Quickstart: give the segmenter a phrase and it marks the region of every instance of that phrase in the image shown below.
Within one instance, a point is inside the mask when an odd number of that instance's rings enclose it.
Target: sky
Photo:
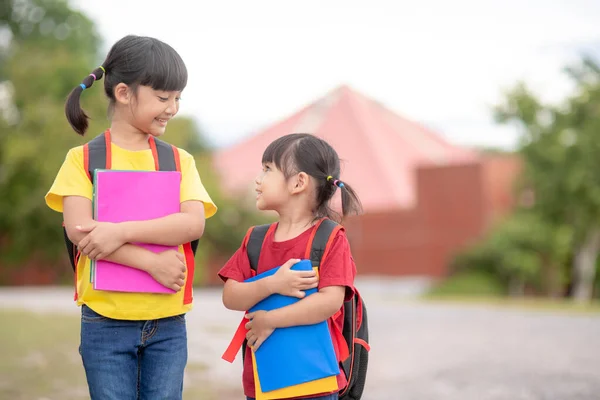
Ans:
[[[340,85],[347,85],[409,119],[425,124],[453,143],[461,145],[512,149],[518,144],[518,127],[496,125],[490,108],[501,101],[505,92],[519,80],[525,81],[544,101],[556,103],[569,93],[571,85],[562,68],[577,61],[583,51],[600,56],[600,1],[594,0],[417,0],[342,0],[216,0],[212,1],[160,0],[72,0],[72,4],[92,18],[105,42],[104,54],[115,41],[128,34],[148,35],[167,42],[179,52],[188,67],[188,85],[183,94],[180,113],[194,117],[211,143],[219,147],[230,145],[283,119]]]

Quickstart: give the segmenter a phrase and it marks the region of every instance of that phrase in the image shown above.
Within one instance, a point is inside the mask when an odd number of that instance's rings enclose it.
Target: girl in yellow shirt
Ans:
[[[67,235],[80,252],[76,267],[78,305],[82,306],[80,351],[87,378],[91,398],[104,400],[153,399],[181,399],[184,369],[187,361],[187,341],[185,313],[192,308],[191,295],[184,297],[184,287],[191,290],[186,259],[183,254],[183,245],[202,237],[206,219],[216,213],[216,207],[202,184],[192,156],[183,149],[177,149],[182,177],[180,192],[181,212],[154,220],[117,223],[96,222],[92,217],[92,184],[84,165],[85,149],[80,146],[69,151],[45,199],[49,207],[63,214]],[[69,95],[65,108],[67,119],[77,133],[83,135],[88,127],[87,116],[80,106],[80,95],[104,76],[104,90],[109,100],[111,126],[104,134],[112,169],[155,170],[155,162],[151,146],[155,139],[163,135],[170,119],[178,113],[180,96],[187,83],[187,69],[179,54],[169,45],[150,37],[126,36],[113,45],[104,62],[87,77]],[[95,290],[90,282],[90,259],[104,259],[146,271],[162,284],[175,290],[176,294],[128,293]],[[132,244],[137,242],[179,246],[179,251],[168,251],[158,254]]]

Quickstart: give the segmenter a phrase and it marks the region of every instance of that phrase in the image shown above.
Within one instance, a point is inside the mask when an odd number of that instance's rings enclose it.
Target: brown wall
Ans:
[[[520,170],[518,159],[511,157],[494,157],[469,165],[422,168],[417,171],[417,206],[412,209],[367,214],[349,219],[345,222],[354,257],[361,275],[407,276],[412,275],[439,277],[446,275],[448,266],[454,255],[466,246],[479,238],[493,220],[507,214],[513,206],[512,183]]]

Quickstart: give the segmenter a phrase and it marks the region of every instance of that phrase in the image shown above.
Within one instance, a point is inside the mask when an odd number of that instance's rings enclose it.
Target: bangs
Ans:
[[[266,149],[263,154],[262,160],[262,164],[269,163],[274,163],[277,168],[282,171],[285,177],[289,177],[294,173],[295,165],[294,151],[298,142],[298,137],[294,137],[289,135],[280,138],[271,143]]]
[[[182,59],[174,49],[161,42],[153,44],[147,57],[147,63],[140,82],[141,85],[148,86],[155,90],[166,91],[181,91],[186,87],[188,76],[187,69]]]

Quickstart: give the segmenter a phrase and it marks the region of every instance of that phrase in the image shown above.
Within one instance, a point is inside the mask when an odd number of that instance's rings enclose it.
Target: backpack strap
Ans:
[[[83,146],[84,158],[84,168],[93,184],[94,169],[111,169],[112,160],[110,142],[111,144],[110,128],[103,133],[99,135]],[[177,171],[181,172],[179,151],[176,147],[156,138],[150,136],[148,140],[153,156],[156,171]]]
[[[327,218],[323,218],[317,224],[317,228],[312,233],[307,244],[305,255],[305,259],[310,259],[313,268],[318,268],[321,264],[328,253],[334,238],[339,230],[343,227],[334,221]]]
[[[324,218],[319,222],[317,227],[310,236],[305,253],[305,259],[310,259],[313,267],[318,269],[328,254],[334,239],[338,231],[344,227],[330,219]],[[341,312],[341,308],[328,322],[333,334],[332,339],[336,356],[339,362],[348,358],[349,354],[349,347],[343,335],[343,333],[337,326],[332,323],[332,319],[337,318]]]
[[[153,156],[155,163],[155,171],[180,171],[179,154],[176,147],[156,138],[150,136],[148,141],[153,154]]]
[[[84,162],[84,168],[90,181],[93,183],[94,177],[94,171],[97,169],[110,169],[112,164],[110,140],[110,130],[107,130],[90,141],[83,146]]]
[[[264,240],[268,233],[274,229],[276,225],[275,223],[271,224],[259,225],[254,227],[250,230],[246,240],[247,252],[250,263],[251,268],[254,274],[257,272],[259,259],[263,244]]]
[[[178,148],[152,136],[150,136],[148,140],[153,155],[156,171],[176,171],[181,172],[180,157]],[[195,254],[199,243],[199,239],[183,244],[183,248],[187,270],[187,276],[184,288],[184,295],[183,304],[189,304],[193,302],[193,285],[195,270]]]

